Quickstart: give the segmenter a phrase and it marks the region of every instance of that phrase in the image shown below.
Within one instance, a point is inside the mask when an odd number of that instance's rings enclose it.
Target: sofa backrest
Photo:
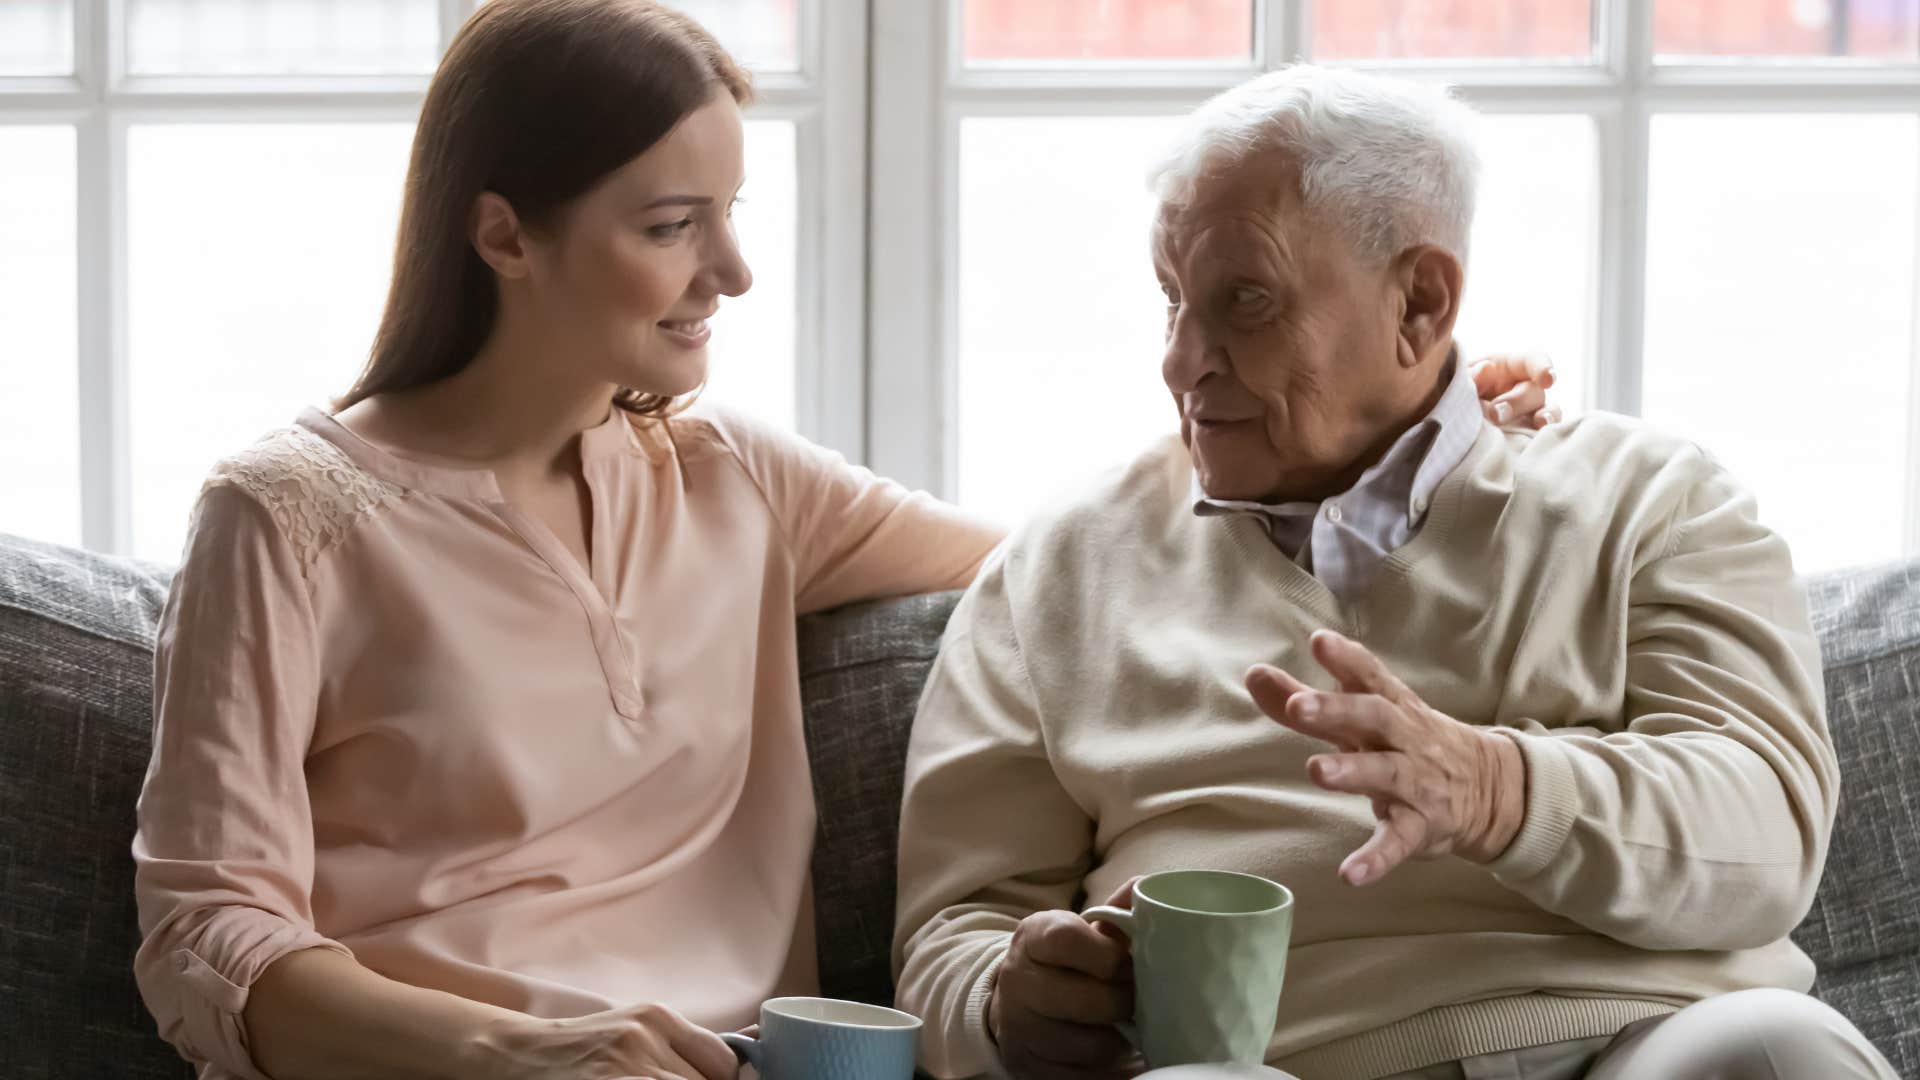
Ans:
[[[1794,936],[1819,967],[1815,993],[1855,1022],[1887,1054],[1903,1077],[1920,1078],[1920,562],[1817,577],[1808,585],[1815,623],[1822,642],[1828,714],[1842,776],[1840,806],[1823,879],[1813,908]]]
[[[134,808],[149,753],[152,639],[166,589],[166,574],[156,567],[0,536],[0,838],[0,1009],[9,1033],[0,1040],[0,1076],[38,1078],[110,1076],[139,1080],[180,1080],[194,1073],[157,1035],[132,980],[131,962],[138,940],[132,897]]]
[[[129,964],[138,940],[131,894],[133,809],[149,751],[152,641],[169,576],[164,568],[0,536],[0,838],[0,1015],[7,1018],[8,1037],[0,1040],[0,1077],[184,1078],[192,1073],[158,1038],[134,988]],[[1845,778],[1840,818],[1820,897],[1796,937],[1823,969],[1816,991],[1855,1020],[1910,1080],[1920,1080],[1920,781],[1911,763],[1920,753],[1920,562],[1815,579],[1809,587],[1826,657],[1830,719]],[[895,855],[902,766],[915,706],[956,594],[854,606],[800,623],[801,680],[820,823],[813,865],[823,992],[856,1000],[889,1001]]]

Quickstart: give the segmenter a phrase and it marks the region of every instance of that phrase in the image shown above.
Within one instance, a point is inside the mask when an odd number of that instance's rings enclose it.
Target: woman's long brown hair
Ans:
[[[555,227],[570,202],[663,138],[682,119],[723,90],[743,105],[751,101],[750,79],[710,34],[690,18],[649,0],[490,0],[461,28],[434,76],[419,119],[408,170],[389,295],[366,367],[336,408],[342,409],[373,395],[420,386],[454,375],[469,364],[492,330],[499,300],[494,273],[471,246],[469,231],[471,209],[483,191],[503,196],[521,220],[535,227]],[[634,414],[657,417],[672,412],[676,399],[622,388],[614,404]]]

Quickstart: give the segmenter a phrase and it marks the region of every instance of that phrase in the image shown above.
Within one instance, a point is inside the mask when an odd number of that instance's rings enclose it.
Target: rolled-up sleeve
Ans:
[[[312,917],[313,829],[304,766],[313,731],[318,679],[314,617],[301,566],[268,512],[244,492],[229,485],[214,485],[200,499],[183,564],[163,615],[156,649],[154,749],[138,806],[133,852],[142,943],[134,961],[138,986],[164,1037],[186,1057],[246,1077],[262,1077],[250,1058],[242,1016],[250,986],[271,963],[291,952],[318,947],[348,951],[315,930]]]

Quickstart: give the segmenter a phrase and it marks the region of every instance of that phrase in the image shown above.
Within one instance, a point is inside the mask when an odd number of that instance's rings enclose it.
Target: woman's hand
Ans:
[[[1497,731],[1460,722],[1428,706],[1361,644],[1324,629],[1311,637],[1312,655],[1339,682],[1341,693],[1317,692],[1276,667],[1258,664],[1247,674],[1247,687],[1261,710],[1285,727],[1333,744],[1341,753],[1315,755],[1307,761],[1310,780],[1325,790],[1369,797],[1377,824],[1370,840],[1344,860],[1339,871],[1352,886],[1376,882],[1408,858],[1429,859],[1453,854],[1483,864],[1503,854],[1524,822],[1526,788],[1525,764],[1517,743]]]
[[[476,1075],[506,1080],[733,1080],[738,1071],[736,1055],[717,1035],[697,1026],[665,1006],[646,1004],[567,1019],[518,1018],[488,1027],[479,1038],[474,1053]]]
[[[1542,428],[1560,419],[1560,408],[1548,404],[1547,391],[1556,381],[1551,360],[1541,356],[1493,355],[1476,361],[1468,367],[1480,396],[1483,411],[1488,420],[1500,426],[1516,426],[1532,429]]]

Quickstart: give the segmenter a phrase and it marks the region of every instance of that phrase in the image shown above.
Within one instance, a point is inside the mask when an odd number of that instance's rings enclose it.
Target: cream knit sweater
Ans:
[[[1178,867],[1220,867],[1267,875],[1293,888],[1298,908],[1271,1062],[1311,1080],[1375,1077],[1443,1060],[1601,1034],[1712,994],[1763,985],[1807,989],[1814,968],[1786,936],[1810,906],[1825,855],[1839,781],[1825,724],[1817,646],[1784,542],[1756,521],[1753,499],[1698,448],[1621,417],[1595,415],[1533,435],[1484,430],[1466,460],[1441,485],[1422,533],[1394,554],[1358,601],[1344,607],[1243,517],[1200,518],[1191,513],[1189,455],[1170,438],[1076,503],[1033,522],[994,559],[955,612],[920,708],[906,776],[895,958],[901,1006],[926,1017],[922,1065],[941,1078],[997,1071],[997,1054],[981,1020],[993,973],[1019,920],[1033,911],[1095,903],[1131,875]],[[1363,642],[1432,706],[1461,721],[1512,728],[1528,765],[1527,821],[1510,849],[1490,866],[1453,859],[1404,865],[1379,884],[1354,890],[1335,869],[1371,832],[1367,800],[1323,792],[1306,779],[1305,759],[1327,748],[1260,715],[1241,682],[1249,664],[1272,661],[1319,688],[1333,685],[1307,655],[1307,638],[1327,626]]]

